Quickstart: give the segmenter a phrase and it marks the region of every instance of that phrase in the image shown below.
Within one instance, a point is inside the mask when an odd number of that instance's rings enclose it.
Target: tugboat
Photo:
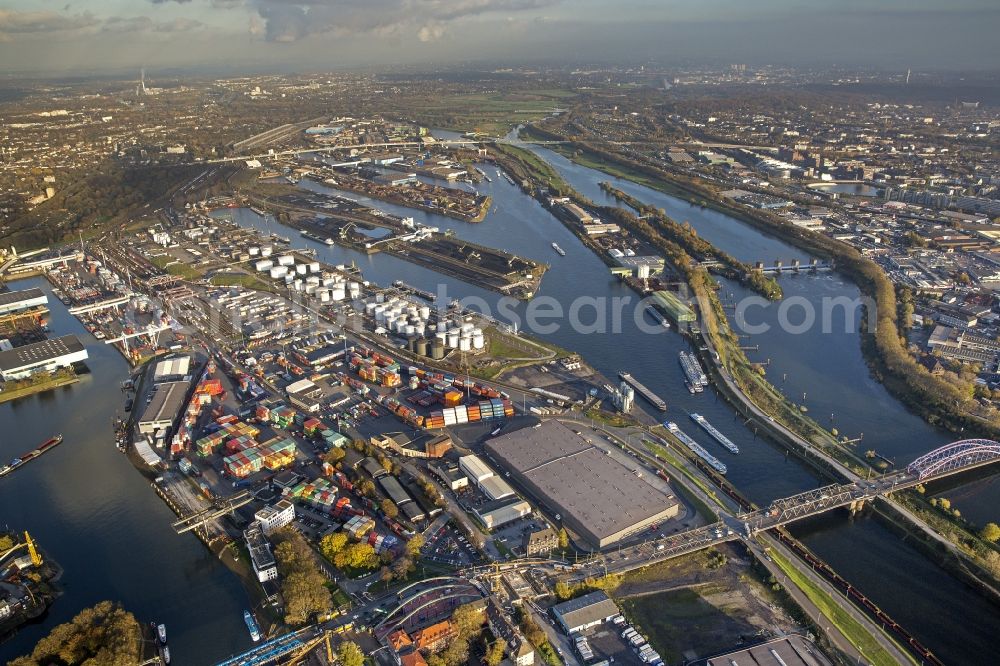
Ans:
[[[251,637],[254,642],[258,642],[261,638],[258,626],[253,616],[249,610],[244,610],[244,619]]]

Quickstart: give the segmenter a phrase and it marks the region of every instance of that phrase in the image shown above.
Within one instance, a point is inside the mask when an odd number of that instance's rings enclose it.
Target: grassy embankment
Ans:
[[[80,380],[72,368],[64,368],[51,373],[22,380],[14,380],[3,383],[0,392],[0,404],[38,393],[73,384]]]
[[[786,575],[854,646],[875,666],[896,666],[897,662],[861,624],[842,608],[840,602],[818,586],[795,566],[779,553],[772,551],[770,555],[772,559]]]

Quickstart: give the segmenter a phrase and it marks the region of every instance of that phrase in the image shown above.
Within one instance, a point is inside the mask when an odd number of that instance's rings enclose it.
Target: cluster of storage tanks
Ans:
[[[261,259],[255,262],[254,267],[259,272],[268,274],[272,279],[283,280],[288,287],[312,297],[322,303],[337,302],[347,299],[358,299],[361,295],[361,286],[360,282],[348,281],[340,275],[323,276],[320,262],[315,261],[296,263],[294,255],[288,254],[271,259]]]
[[[375,301],[367,303],[365,307],[366,314],[375,320],[376,326],[406,339],[408,350],[422,356],[438,359],[445,357],[446,350],[453,349],[468,352],[485,349],[485,336],[482,329],[471,323],[458,323],[437,317],[435,322],[431,323],[431,308],[427,305],[418,305],[396,296],[386,297],[382,294],[378,294]]]

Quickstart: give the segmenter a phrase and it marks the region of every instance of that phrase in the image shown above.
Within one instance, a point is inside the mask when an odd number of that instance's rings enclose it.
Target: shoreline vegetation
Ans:
[[[928,417],[933,407],[963,395],[953,382],[932,376],[909,355],[899,335],[896,291],[883,271],[873,262],[842,243],[799,228],[768,214],[758,216],[717,201],[692,201],[691,196],[699,191],[691,186],[677,186],[668,192],[697,205],[715,208],[821,257],[834,259],[837,269],[875,301],[878,314],[878,330],[874,333],[862,330],[862,343],[869,365],[903,372],[912,365],[915,373],[906,385],[915,397],[931,391],[935,402],[917,402],[918,412],[932,423],[959,431],[971,416],[949,412],[950,416],[937,422]],[[762,368],[752,363],[741,349],[716,292],[714,280],[704,266],[695,266],[683,247],[664,238],[644,238],[666,254],[689,284],[698,302],[705,330],[702,334],[711,340],[719,358],[708,365],[726,367],[738,389],[747,399],[782,425],[859,475],[866,474],[875,461],[866,459],[813,420],[801,407],[792,403],[767,380]],[[995,546],[977,538],[975,531],[952,517],[941,516],[941,520],[949,520],[950,530],[932,529],[953,544],[971,567],[948,566],[955,553],[937,553],[939,562],[987,593],[992,588],[977,577],[976,571],[994,583],[1000,582],[1000,555]],[[579,163],[655,188],[658,181],[674,185],[671,174],[642,165],[646,178],[635,178],[607,166],[620,160],[633,165],[633,161],[603,152],[597,159]],[[549,167],[533,180],[555,186],[556,193],[593,206]],[[774,432],[774,439],[823,473],[836,478],[841,475]],[[638,217],[620,209],[601,209],[606,217],[610,210],[619,210],[617,221],[623,226],[639,233],[638,228],[627,224]],[[504,152],[518,162],[520,167],[530,172],[531,161],[516,158],[512,151],[529,152],[504,146]],[[573,141],[570,146],[580,151],[591,150],[588,144]],[[562,135],[546,132],[539,138],[566,140]],[[924,502],[915,491],[904,491],[911,501]],[[963,543],[977,542],[977,548],[962,547]],[[890,388],[891,392],[906,404],[911,403]],[[725,395],[730,402],[737,405],[738,397]],[[894,360],[892,365],[882,360],[883,355]],[[578,162],[576,153],[569,153],[568,158]],[[716,194],[705,187],[704,195],[712,196]],[[971,386],[967,390],[968,400],[972,395]],[[919,379],[927,379],[927,385],[919,383]],[[647,233],[656,231],[648,225]],[[718,381],[721,390],[726,384]],[[652,177],[648,170],[657,171]],[[895,518],[884,516],[893,523]]]
[[[0,390],[0,404],[32,395],[77,383],[81,380],[72,368],[64,368],[42,375],[36,375],[24,380],[12,380],[2,384],[2,390]]]

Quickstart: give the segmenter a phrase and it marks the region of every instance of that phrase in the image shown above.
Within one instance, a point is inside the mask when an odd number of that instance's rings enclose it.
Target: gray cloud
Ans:
[[[94,26],[100,23],[99,19],[89,13],[73,15],[61,14],[51,11],[25,11],[8,10],[0,8],[0,35],[29,34],[68,31],[78,30]]]
[[[186,32],[201,29],[205,24],[192,19],[180,18],[164,21],[158,21],[146,16],[136,16],[134,17],[112,17],[105,20],[101,26],[102,32],[131,33],[149,32],[162,33]]]
[[[263,25],[251,19],[251,33],[263,34],[269,42],[293,42],[315,34],[331,33],[342,36],[363,33],[414,35],[421,41],[435,41],[443,36],[449,23],[462,18],[491,13],[517,13],[547,7],[558,3],[562,0],[241,0],[208,0],[214,7],[231,8],[242,4],[258,15]],[[186,3],[193,0],[149,0],[155,4],[171,2]]]

